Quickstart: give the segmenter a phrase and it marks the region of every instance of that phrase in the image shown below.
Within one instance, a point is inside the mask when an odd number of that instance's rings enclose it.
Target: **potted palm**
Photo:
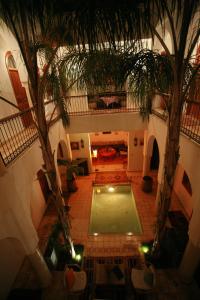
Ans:
[[[81,167],[69,160],[57,159],[58,164],[67,166],[66,167],[66,176],[68,191],[71,192],[76,192],[78,188],[76,182],[76,177],[74,176],[78,175],[83,174],[84,171],[82,167]]]

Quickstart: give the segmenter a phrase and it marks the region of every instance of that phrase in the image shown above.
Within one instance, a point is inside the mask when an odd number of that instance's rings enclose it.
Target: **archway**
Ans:
[[[150,164],[150,170],[158,170],[159,166],[160,159],[159,156],[159,150],[158,146],[157,141],[158,140],[154,139],[153,144],[152,154]]]
[[[147,140],[145,151],[143,166],[143,176],[148,175],[149,175],[149,172],[153,171],[157,171],[157,172],[153,172],[157,174],[159,167],[160,163],[160,158],[159,147],[156,139],[155,136],[152,135],[148,137]]]

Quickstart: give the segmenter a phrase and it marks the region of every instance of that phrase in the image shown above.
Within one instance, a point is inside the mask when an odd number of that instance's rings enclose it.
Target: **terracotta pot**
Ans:
[[[152,177],[148,176],[144,176],[142,180],[142,190],[147,193],[153,192],[152,191],[153,181]]]

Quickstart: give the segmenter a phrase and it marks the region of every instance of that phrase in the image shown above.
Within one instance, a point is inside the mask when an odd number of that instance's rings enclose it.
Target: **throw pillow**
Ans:
[[[124,277],[123,273],[119,267],[120,266],[115,265],[112,269],[111,271],[112,271],[118,280],[120,280]]]
[[[67,286],[69,290],[72,289],[73,286],[75,282],[75,276],[74,272],[72,268],[71,268],[67,270],[65,275],[66,281]]]

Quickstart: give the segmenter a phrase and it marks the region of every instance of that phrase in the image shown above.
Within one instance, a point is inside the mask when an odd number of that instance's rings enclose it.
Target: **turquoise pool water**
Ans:
[[[89,234],[102,233],[132,234],[137,235],[142,234],[142,230],[137,210],[133,193],[130,185],[104,185],[100,186],[93,186],[93,192],[91,212],[89,231]]]

